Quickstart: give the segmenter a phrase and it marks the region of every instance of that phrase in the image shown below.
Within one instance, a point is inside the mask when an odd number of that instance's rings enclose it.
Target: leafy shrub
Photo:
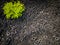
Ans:
[[[25,11],[25,7],[24,4],[19,1],[17,2],[13,1],[15,2],[10,2],[4,3],[3,9],[4,11],[5,16],[6,14],[6,19],[11,19],[9,18],[14,19],[15,19],[22,16],[23,11]]]

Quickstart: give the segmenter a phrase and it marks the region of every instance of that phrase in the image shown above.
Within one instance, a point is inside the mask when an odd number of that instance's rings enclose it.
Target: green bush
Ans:
[[[6,19],[11,19],[9,18],[14,19],[15,19],[22,16],[23,11],[25,11],[25,7],[24,4],[19,1],[17,2],[13,1],[15,2],[10,2],[4,3],[3,9],[4,11],[5,16],[6,14]]]

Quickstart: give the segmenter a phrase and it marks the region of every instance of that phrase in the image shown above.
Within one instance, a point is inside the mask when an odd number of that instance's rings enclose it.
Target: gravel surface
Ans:
[[[7,20],[3,17],[4,16],[0,17],[0,45],[60,45],[60,8],[59,10],[60,5],[59,7],[60,3],[59,0],[56,1],[56,0],[49,1],[51,0],[47,1],[48,0],[44,1],[45,0],[38,2],[40,1],[30,0],[26,0],[28,1],[24,0],[26,1],[22,0],[23,3],[25,3],[26,9],[26,11],[24,12],[22,17],[18,19],[14,20],[10,19],[12,20]],[[0,15],[4,15],[2,13],[4,12],[1,11]]]

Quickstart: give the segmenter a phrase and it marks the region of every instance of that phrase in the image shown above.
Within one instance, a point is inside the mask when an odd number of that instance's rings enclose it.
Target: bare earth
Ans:
[[[59,4],[60,6],[59,0],[55,1],[45,2],[47,1],[39,3],[36,1],[27,1],[29,2],[25,4],[26,8],[26,11],[24,12],[22,17],[18,19],[14,20],[5,20],[4,18],[4,20],[0,18],[0,26],[1,24],[0,28],[1,26],[0,31],[0,45],[60,45],[60,13]]]

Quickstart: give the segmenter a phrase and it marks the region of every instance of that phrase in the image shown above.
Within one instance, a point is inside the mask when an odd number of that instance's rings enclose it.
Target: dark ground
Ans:
[[[4,16],[2,15],[4,15],[2,10],[1,7],[2,7],[4,2],[8,0],[2,1],[4,0],[0,0],[0,45],[60,45],[60,1],[58,0],[39,0],[41,1],[37,0],[23,0],[21,1],[25,4],[26,8],[26,11],[24,12],[22,17],[18,19],[14,20],[10,19],[12,20],[6,20]]]

